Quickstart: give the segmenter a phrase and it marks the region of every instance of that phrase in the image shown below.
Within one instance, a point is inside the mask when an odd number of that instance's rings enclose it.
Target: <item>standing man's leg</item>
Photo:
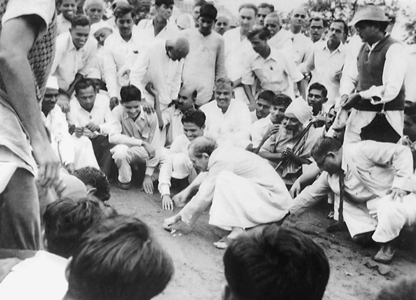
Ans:
[[[37,191],[33,175],[25,169],[17,168],[5,189],[0,195],[0,249],[17,249],[40,250],[40,215],[38,197]]]

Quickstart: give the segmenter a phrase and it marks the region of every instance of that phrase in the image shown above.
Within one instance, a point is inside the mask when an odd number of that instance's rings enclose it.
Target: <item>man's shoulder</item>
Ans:
[[[270,119],[269,115],[265,117],[256,121],[252,124],[253,128],[261,128],[268,125],[272,125],[272,123]]]

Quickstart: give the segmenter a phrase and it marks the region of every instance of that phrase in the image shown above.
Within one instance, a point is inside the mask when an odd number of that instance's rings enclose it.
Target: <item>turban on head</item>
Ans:
[[[304,127],[312,117],[313,116],[311,108],[307,103],[305,100],[300,97],[298,97],[289,105],[285,112],[286,114],[289,113],[293,114],[302,124]]]

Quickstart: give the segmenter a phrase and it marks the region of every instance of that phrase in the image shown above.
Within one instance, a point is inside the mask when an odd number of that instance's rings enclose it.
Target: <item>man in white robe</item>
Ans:
[[[212,203],[209,224],[231,231],[229,235],[214,245],[220,248],[226,247],[226,243],[234,239],[246,229],[262,224],[281,221],[287,213],[287,209],[290,204],[291,199],[283,181],[269,164],[258,156],[248,151],[232,147],[218,147],[214,141],[205,137],[199,137],[193,141],[189,147],[189,155],[194,167],[202,172],[193,182],[190,186],[173,198],[176,204],[183,204],[193,191],[199,191],[180,212],[164,221],[164,227],[168,229],[180,220],[184,221],[187,225],[192,225],[203,211]]]

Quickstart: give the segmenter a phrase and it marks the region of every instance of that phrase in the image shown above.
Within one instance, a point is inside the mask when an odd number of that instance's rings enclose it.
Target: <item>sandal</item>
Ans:
[[[225,249],[234,242],[235,239],[231,239],[227,237],[229,236],[225,236],[218,241],[213,243],[213,244],[215,248],[224,250]]]

